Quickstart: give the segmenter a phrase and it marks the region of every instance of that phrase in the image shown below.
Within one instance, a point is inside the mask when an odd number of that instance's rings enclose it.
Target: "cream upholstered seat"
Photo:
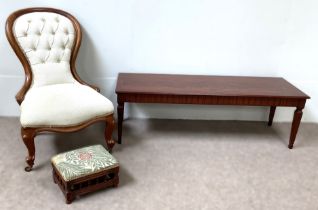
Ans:
[[[81,31],[79,23],[73,16],[66,12],[57,9],[49,8],[27,8],[15,12],[10,15],[6,24],[6,34],[9,41],[16,54],[20,60],[24,68],[26,76],[24,85],[17,95],[16,98],[20,106],[21,112],[22,138],[28,149],[27,164],[29,165],[26,169],[27,171],[31,170],[34,163],[35,152],[34,139],[37,133],[44,131],[70,132],[79,130],[97,121],[106,121],[107,125],[105,132],[105,138],[109,151],[113,148],[114,142],[111,138],[114,125],[113,113],[114,108],[111,102],[98,92],[98,88],[87,84],[77,75],[75,67],[75,62],[81,41]]]
[[[87,86],[79,84],[58,84],[56,85],[50,85],[31,89],[26,95],[24,100],[21,105],[21,115],[20,119],[23,127],[53,126],[64,126],[77,125],[90,119],[102,116],[112,114],[114,109],[112,103],[106,98],[91,88]]]

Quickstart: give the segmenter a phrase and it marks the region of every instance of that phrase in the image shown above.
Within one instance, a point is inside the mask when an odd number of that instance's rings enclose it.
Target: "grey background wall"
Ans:
[[[306,107],[303,120],[309,122],[318,122],[318,58],[318,2],[314,0],[206,0],[70,0],[27,0],[1,0],[0,5],[0,22],[2,29],[0,36],[0,116],[19,116],[19,107],[15,101],[14,96],[21,86],[24,79],[23,69],[7,42],[4,31],[5,22],[8,15],[17,9],[34,6],[44,6],[60,8],[73,14],[81,23],[83,31],[83,41],[77,64],[78,71],[82,78],[101,87],[103,95],[111,99],[115,105],[116,99],[114,91],[118,72],[141,72],[187,74],[222,75],[276,76],[285,78],[312,96]],[[126,111],[126,116],[148,118],[222,119],[245,120],[266,120],[268,108],[203,106],[179,105],[147,105],[130,105]],[[291,121],[293,109],[288,108],[279,108],[275,117],[275,121]]]

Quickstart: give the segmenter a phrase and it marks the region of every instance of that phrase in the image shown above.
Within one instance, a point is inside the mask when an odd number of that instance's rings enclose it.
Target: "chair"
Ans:
[[[8,18],[6,24],[6,32],[7,38],[15,53],[22,64],[25,72],[25,81],[23,86],[16,96],[16,100],[20,106],[21,114],[20,118],[22,139],[28,150],[28,155],[26,159],[27,166],[24,171],[31,171],[34,164],[35,156],[35,150],[34,139],[37,134],[43,132],[71,132],[78,131],[98,121],[106,121],[105,137],[106,143],[109,151],[111,151],[115,143],[112,139],[112,134],[114,126],[113,112],[114,108],[112,102],[100,94],[98,88],[84,82],[78,75],[75,68],[75,62],[81,42],[81,32],[80,25],[74,17],[65,11],[51,8],[27,8],[12,13]]]

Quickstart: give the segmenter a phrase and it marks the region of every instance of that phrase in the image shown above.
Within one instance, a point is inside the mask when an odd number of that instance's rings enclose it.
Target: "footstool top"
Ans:
[[[120,166],[118,162],[103,146],[99,145],[90,146],[59,154],[51,158],[52,163],[56,169],[60,174],[65,181],[69,181],[89,175],[94,174],[101,171],[117,167]]]

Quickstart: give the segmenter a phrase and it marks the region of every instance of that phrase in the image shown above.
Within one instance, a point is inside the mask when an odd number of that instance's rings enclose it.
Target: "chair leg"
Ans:
[[[26,146],[28,150],[28,155],[26,158],[26,162],[28,166],[24,168],[27,173],[31,171],[34,164],[35,156],[35,149],[34,138],[36,134],[36,130],[31,128],[23,128],[22,126],[21,130],[21,134],[23,141]]]
[[[109,117],[106,120],[105,137],[105,139],[107,146],[109,152],[113,152],[112,151],[113,146],[114,148],[115,142],[112,138],[112,134],[114,129],[115,123],[113,116],[113,115]]]

